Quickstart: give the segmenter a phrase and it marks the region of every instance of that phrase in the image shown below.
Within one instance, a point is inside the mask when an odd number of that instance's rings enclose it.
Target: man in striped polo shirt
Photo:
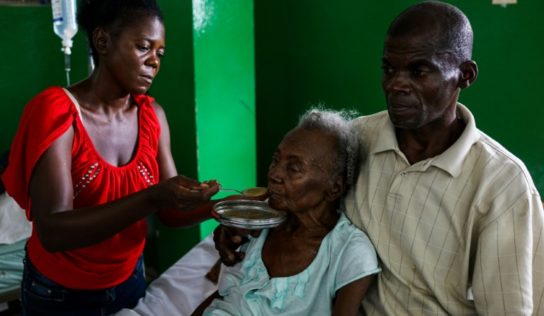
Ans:
[[[460,92],[471,85],[477,77],[478,67],[471,58],[473,33],[467,17],[455,6],[438,2],[423,2],[407,9],[394,20],[387,33],[382,60],[383,70],[382,84],[387,104],[387,111],[360,118],[354,122],[368,156],[362,166],[356,189],[344,200],[348,217],[371,237],[382,263],[382,272],[375,287],[366,295],[363,305],[366,315],[543,315],[544,261],[543,214],[541,199],[525,166],[520,160],[476,127],[474,118],[468,108],[458,102]]]

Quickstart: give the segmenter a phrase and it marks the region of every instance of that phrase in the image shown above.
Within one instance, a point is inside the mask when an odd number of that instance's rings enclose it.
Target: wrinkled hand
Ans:
[[[260,234],[260,230],[251,230],[241,229],[220,225],[214,230],[213,237],[215,247],[218,251],[222,262],[227,266],[231,266],[241,261],[244,257],[245,253],[236,250],[243,244],[248,241],[247,235],[250,235],[256,237]]]
[[[162,182],[156,185],[154,189],[155,199],[161,208],[174,208],[180,210],[190,210],[201,205],[203,203],[210,200],[211,197],[218,192],[220,186],[218,182],[214,180],[200,182],[182,175],[178,175]]]

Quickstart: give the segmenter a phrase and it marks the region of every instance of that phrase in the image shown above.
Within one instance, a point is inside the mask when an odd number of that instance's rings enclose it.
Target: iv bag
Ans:
[[[53,26],[55,34],[61,38],[62,42],[62,51],[66,54],[71,54],[72,40],[76,33],[78,29],[76,21],[76,0],[52,0],[51,3],[52,7],[53,19]]]
[[[60,37],[62,46],[61,50],[63,51],[65,59],[65,68],[68,86],[70,84],[69,75],[71,66],[70,59],[72,44],[73,43],[72,39],[76,34],[78,29],[76,21],[76,0],[52,0],[51,2],[53,18],[53,25],[54,33]]]

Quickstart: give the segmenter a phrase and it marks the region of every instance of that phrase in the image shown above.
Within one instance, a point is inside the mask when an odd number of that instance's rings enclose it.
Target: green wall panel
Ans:
[[[166,44],[165,55],[162,60],[160,72],[151,89],[150,93],[164,109],[168,119],[171,135],[171,148],[178,172],[193,178],[197,178],[195,115],[194,70],[192,27],[192,6],[190,0],[160,0],[159,3],[163,11],[166,34]],[[199,241],[199,225],[187,228],[170,228],[163,225],[158,221],[151,219],[150,223],[156,223],[157,237],[151,236],[148,241],[149,245],[147,258],[149,263],[158,268],[158,272],[162,272],[177,260]]]
[[[299,115],[312,104],[323,103],[331,107],[356,109],[362,114],[369,114],[386,108],[381,88],[381,58],[383,42],[388,25],[401,10],[419,1],[391,0],[386,2],[353,0],[332,2],[325,0],[272,1],[255,0],[256,96],[257,107],[258,183],[266,184],[266,171],[273,151],[285,132],[295,124]],[[544,110],[541,97],[541,75],[544,70],[544,49],[542,16],[544,1],[524,0],[505,8],[491,4],[491,0],[446,1],[462,9],[472,22],[475,34],[474,59],[479,63],[480,75],[474,85],[462,93],[461,99],[474,113],[479,127],[523,160],[531,173],[540,192],[544,192],[544,131],[540,128]]]
[[[0,94],[2,98],[2,115],[0,115],[0,153],[8,150],[17,127],[22,110],[28,101],[36,94],[50,85],[66,85],[64,66],[64,57],[61,51],[61,40],[53,32],[51,7],[47,5],[17,6],[0,5],[0,37],[2,41],[0,55],[2,74],[0,78]],[[72,65],[71,78],[72,82],[80,80],[86,76],[87,70],[85,40],[81,32],[76,35],[72,52]]]
[[[253,16],[253,2],[249,0],[223,1],[218,0],[193,0],[193,24],[195,67],[195,80],[198,170],[200,180],[216,179],[226,188],[242,189],[255,185],[256,177],[254,67]],[[217,224],[213,219],[201,224],[201,237],[206,237]]]

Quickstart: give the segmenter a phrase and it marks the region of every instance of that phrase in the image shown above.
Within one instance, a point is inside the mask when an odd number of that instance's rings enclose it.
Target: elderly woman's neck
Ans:
[[[298,234],[319,235],[325,234],[334,228],[339,218],[339,214],[337,211],[337,205],[336,204],[325,204],[303,212],[296,212],[292,213],[284,228],[288,231]]]

